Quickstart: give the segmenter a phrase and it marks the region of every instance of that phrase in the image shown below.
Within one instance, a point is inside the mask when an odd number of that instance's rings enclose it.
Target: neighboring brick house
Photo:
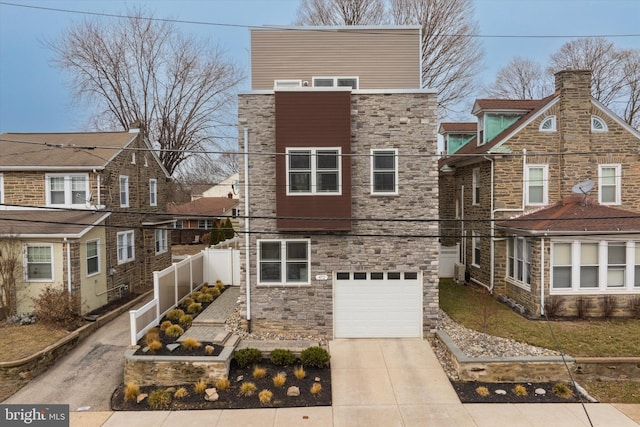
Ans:
[[[629,315],[630,301],[640,298],[640,181],[637,176],[640,166],[640,134],[590,95],[591,75],[590,71],[563,71],[555,74],[556,92],[542,100],[477,100],[472,111],[478,118],[478,135],[454,154],[440,159],[440,209],[442,242],[446,245],[461,245],[460,262],[472,281],[514,301],[532,315],[541,315],[550,296],[562,302],[561,315],[575,315],[577,302],[590,299],[593,306],[590,316],[603,315],[604,304],[610,303],[609,295],[615,296],[616,308],[614,315]]]
[[[0,136],[0,240],[14,239],[21,246],[17,312],[31,312],[31,301],[45,286],[63,286],[80,297],[82,312],[88,312],[128,292],[137,292],[153,283],[153,271],[162,270],[171,264],[170,235],[174,220],[161,215],[167,203],[166,192],[169,175],[139,131],[135,129],[129,132],[44,133],[5,133]]]
[[[251,31],[252,90],[238,95],[240,148],[247,151],[241,162],[240,189],[241,222],[239,232],[245,235],[245,249],[241,251],[243,275],[241,313],[252,331],[284,331],[293,334],[335,337],[421,337],[434,331],[438,314],[437,223],[425,220],[436,218],[438,210],[436,92],[420,88],[420,29],[411,27],[334,27],[304,28],[294,27],[283,29],[260,28]]]
[[[209,243],[203,240],[204,236],[210,233],[211,230],[221,226],[221,220],[225,220],[231,218],[234,229],[238,229],[238,212],[239,200],[231,197],[202,197],[190,202],[178,205],[172,203],[168,203],[167,210],[172,216],[175,221],[172,240],[173,244]]]

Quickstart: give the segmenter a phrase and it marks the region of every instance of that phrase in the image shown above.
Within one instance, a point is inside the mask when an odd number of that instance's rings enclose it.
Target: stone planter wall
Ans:
[[[640,381],[640,357],[630,357],[626,358],[616,357],[606,357],[602,358],[576,358],[574,372],[574,376],[577,381],[584,380],[631,380]]]

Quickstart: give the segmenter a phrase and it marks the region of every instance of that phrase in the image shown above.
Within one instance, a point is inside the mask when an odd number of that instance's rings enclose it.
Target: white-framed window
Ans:
[[[607,249],[607,275],[606,286],[609,288],[623,288],[626,282],[625,278],[626,268],[626,242],[608,242]]]
[[[531,284],[531,264],[532,244],[531,240],[520,237],[512,236],[508,242],[508,268],[507,273],[510,278],[524,284],[529,285]]]
[[[129,176],[119,175],[119,187],[120,203],[120,207],[129,207]]]
[[[126,263],[135,259],[135,237],[133,229],[128,231],[118,232],[117,235],[117,258],[118,264]]]
[[[100,242],[97,238],[96,240],[91,240],[86,242],[86,258],[87,272],[87,276],[91,276],[100,272],[100,253],[99,248]]]
[[[341,148],[287,148],[287,195],[337,195],[341,194]]]
[[[474,168],[472,171],[472,204],[477,206],[480,202],[480,168]]]
[[[136,164],[136,154],[137,153],[133,152],[131,154],[131,164]]]
[[[177,229],[182,229],[183,227],[183,220],[176,220],[174,223],[174,228]]]
[[[544,205],[548,204],[548,165],[526,165],[525,172],[525,196],[526,204],[530,206],[535,205]]]
[[[539,129],[542,132],[555,132],[557,129],[557,120],[555,115],[554,115],[546,117],[540,124]]]
[[[274,83],[274,89],[291,88],[302,87],[303,85],[302,80],[297,80],[293,79],[291,80],[275,80]]]
[[[481,260],[481,238],[478,232],[472,231],[472,264],[475,266],[480,266]]]
[[[597,288],[599,287],[599,243],[595,242],[596,243],[582,243],[580,246],[580,278],[579,287],[584,289]]]
[[[602,164],[598,166],[599,202],[600,204],[611,205],[617,205],[621,204],[621,181],[622,173],[620,164]]]
[[[636,242],[635,245],[635,250],[634,275],[634,287],[640,289],[640,242]]]
[[[144,167],[148,167],[148,160],[146,155],[145,154],[143,158],[144,162]]]
[[[268,285],[302,285],[310,283],[310,240],[306,239],[278,240],[264,239],[266,240],[258,240],[258,283]]]
[[[151,206],[157,206],[157,179],[150,179],[149,182],[150,205]]]
[[[396,195],[399,193],[398,180],[398,158],[397,149],[373,149],[371,152],[371,194],[380,195]]]
[[[572,243],[566,242],[559,242],[557,243],[553,243],[552,248],[552,287],[555,289],[570,289],[572,286]]]
[[[155,231],[155,250],[156,254],[166,253],[168,249],[167,238],[167,229],[163,228],[156,228]]]
[[[213,227],[213,220],[198,219],[198,228],[201,229],[212,229]]]
[[[3,175],[4,174],[0,173],[0,204],[4,204],[4,194],[5,196],[4,187],[4,182]]]
[[[326,76],[312,78],[314,88],[315,87],[350,87],[353,89],[358,89],[359,85],[359,78],[356,76],[346,76],[342,77]]]
[[[45,178],[46,184],[46,202],[47,206],[67,207],[84,207],[89,200],[89,192],[88,185],[89,179],[87,174],[75,174],[71,175],[59,174],[46,174]]]
[[[597,116],[591,116],[591,131],[594,132],[606,132],[608,131],[608,127],[605,121],[601,118]]]
[[[40,281],[52,281],[54,276],[53,267],[53,249],[52,245],[42,244],[28,244],[26,248],[26,280],[35,282]]]

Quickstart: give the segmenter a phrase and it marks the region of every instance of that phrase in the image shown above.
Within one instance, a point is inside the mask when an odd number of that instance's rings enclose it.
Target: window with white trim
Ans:
[[[306,148],[302,149],[294,148],[287,148],[287,194],[292,195],[321,195],[328,194],[335,195],[341,193],[341,148]]]
[[[310,283],[310,242],[307,238],[302,240],[258,240],[258,281],[260,284],[277,285],[297,285]]]
[[[539,129],[542,132],[554,132],[557,130],[557,126],[556,115],[546,117],[540,124]]]
[[[135,246],[134,233],[133,229],[128,231],[118,232],[117,235],[117,258],[118,264],[126,263],[135,259],[135,251],[134,244]]]
[[[290,88],[303,87],[302,80],[275,80],[274,83],[274,89]]]
[[[608,288],[620,288],[624,287],[626,282],[625,278],[626,268],[626,242],[609,242],[607,246],[607,279],[606,283]]]
[[[474,168],[472,172],[472,204],[477,206],[480,202],[480,168]]]
[[[520,237],[512,236],[508,242],[508,277],[521,283],[529,285],[531,284],[531,264],[532,244],[531,240]]]
[[[594,132],[607,132],[608,128],[606,122],[601,118],[597,116],[591,116],[591,131]]]
[[[87,276],[91,276],[100,272],[100,265],[99,240],[92,240],[86,242],[86,256],[87,272]]]
[[[212,229],[213,227],[213,220],[198,219],[198,228],[201,229]]]
[[[382,195],[398,195],[398,160],[397,149],[373,149],[371,152],[371,194]]]
[[[167,241],[167,230],[163,228],[156,228],[155,231],[155,254],[159,254],[167,252],[168,248]]]
[[[128,176],[119,175],[119,187],[120,203],[120,207],[129,207],[129,180]]]
[[[600,204],[613,205],[617,205],[621,204],[621,164],[605,164],[598,166],[599,202]]]
[[[313,87],[350,87],[353,89],[358,89],[359,77],[344,76],[346,77],[313,77]]]
[[[599,288],[599,243],[582,243],[580,247],[580,280],[579,284],[580,288]]]
[[[88,184],[89,180],[87,174],[75,174],[71,175],[59,174],[46,174],[45,178],[46,184],[46,206],[67,207],[84,208],[89,199],[89,193]]]
[[[4,174],[0,173],[0,204],[4,204],[4,184],[3,175]]]
[[[570,243],[560,242],[562,243],[553,243],[552,250],[553,248],[552,257],[552,285],[554,289],[568,289],[572,287],[572,244]]]
[[[635,245],[635,252],[634,273],[634,287],[636,288],[640,288],[640,242],[636,242]]]
[[[150,179],[149,182],[150,202],[150,206],[157,206],[157,180],[155,179]]]
[[[53,266],[52,245],[27,245],[26,252],[26,280],[31,281],[49,281],[53,280]]]
[[[548,204],[548,165],[526,165],[525,172],[525,198],[527,206],[538,205],[544,205]]]
[[[477,232],[473,231],[472,234],[472,251],[473,249],[472,258],[472,264],[476,266],[480,266],[481,260],[481,240],[480,236]]]

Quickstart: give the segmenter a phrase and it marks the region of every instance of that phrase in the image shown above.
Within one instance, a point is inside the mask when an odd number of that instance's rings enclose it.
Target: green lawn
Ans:
[[[558,350],[558,345],[554,342],[550,329],[552,328],[563,352],[574,357],[619,357],[640,356],[640,319],[625,320],[553,321],[549,323],[539,320],[529,320],[513,312],[510,308],[494,299],[486,296],[478,288],[456,284],[449,280],[443,280],[440,284],[440,306],[452,319],[468,328],[550,349]]]

